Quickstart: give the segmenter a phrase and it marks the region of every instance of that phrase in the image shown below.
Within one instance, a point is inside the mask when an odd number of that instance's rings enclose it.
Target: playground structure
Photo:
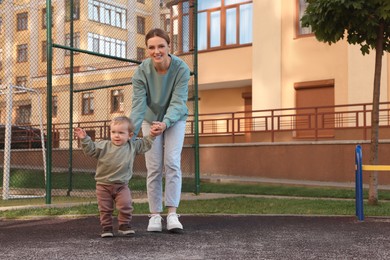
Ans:
[[[390,171],[390,165],[364,165],[362,162],[362,149],[360,145],[357,145],[355,151],[355,199],[356,215],[359,221],[364,221],[364,216],[363,195],[363,171]]]
[[[3,75],[1,83],[17,82],[19,86],[27,86],[36,91],[42,100],[41,105],[37,106],[23,94],[19,94],[11,112],[10,125],[14,125],[20,115],[26,116],[25,125],[33,126],[38,123],[38,115],[43,118],[43,134],[47,144],[42,168],[41,159],[38,166],[31,158],[37,158],[37,149],[11,151],[18,159],[8,162],[7,149],[3,149],[5,161],[2,189],[5,199],[14,198],[8,194],[8,185],[24,194],[27,190],[38,187],[43,191],[47,204],[51,204],[51,196],[78,196],[79,192],[94,197],[93,180],[90,169],[74,168],[73,159],[80,160],[72,151],[81,149],[72,131],[76,126],[84,126],[94,140],[106,139],[108,128],[104,125],[117,115],[130,115],[132,93],[131,78],[137,65],[145,58],[146,52],[144,40],[146,32],[156,26],[167,31],[172,39],[171,53],[177,55],[189,65],[192,75],[190,82],[188,107],[190,114],[197,115],[196,43],[196,22],[195,7],[181,1],[168,4],[159,0],[147,1],[111,1],[107,4],[97,0],[54,0],[45,2],[39,1],[6,1],[0,2],[3,11],[4,41],[0,41],[1,65]],[[145,171],[136,164],[134,176],[145,178]],[[189,140],[193,154],[197,153],[196,136]],[[59,153],[61,162],[57,164],[53,157],[54,152]],[[191,155],[188,160],[192,168],[194,158],[199,155]],[[33,118],[32,109],[39,110],[37,118]],[[35,180],[40,177],[39,183],[31,184],[30,179]],[[8,97],[1,100],[3,106],[9,101]],[[195,179],[193,170],[186,177]],[[5,121],[5,112],[0,114],[0,120]],[[173,20],[173,9],[179,11]],[[134,192],[144,187],[141,182]],[[81,176],[85,180],[85,185],[77,178]],[[54,125],[62,127],[59,131]],[[18,177],[12,172],[17,171]],[[16,49],[18,55],[13,55]],[[14,186],[16,178],[18,185]]]
[[[6,117],[4,137],[4,151],[3,174],[3,178],[2,199],[6,200],[14,198],[33,198],[45,196],[27,195],[20,195],[16,194],[12,195],[10,193],[10,181],[11,159],[11,149],[12,135],[18,133],[14,131],[11,131],[15,128],[12,125],[13,95],[21,93],[27,93],[35,96],[36,100],[34,103],[37,108],[42,108],[42,102],[40,94],[34,89],[21,86],[16,86],[10,85],[6,88],[2,88],[0,94],[6,95]],[[44,176],[46,176],[45,166],[46,164],[45,141],[44,131],[43,124],[43,118],[41,113],[38,113],[39,117],[39,127],[42,155],[43,166],[44,172]],[[30,99],[34,99],[31,96]]]

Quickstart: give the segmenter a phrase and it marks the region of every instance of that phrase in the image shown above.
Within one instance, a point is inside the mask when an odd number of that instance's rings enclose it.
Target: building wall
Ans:
[[[348,77],[349,81],[348,88],[348,97],[345,103],[361,103],[372,102],[373,98],[373,89],[375,66],[375,50],[370,52],[370,54],[363,56],[360,50],[360,47],[355,45],[348,45]],[[388,54],[384,54],[382,62],[382,75],[381,80],[380,101],[389,101],[388,94],[390,86],[390,82],[388,80]]]
[[[252,75],[252,59],[254,58],[252,52],[252,46],[242,47],[222,50],[214,51],[207,51],[199,53],[198,69],[199,77],[199,88],[200,90],[237,88],[246,86],[251,83]]]
[[[245,105],[245,101],[241,94],[251,92],[251,85],[246,87],[242,87],[221,89],[217,89],[201,90],[199,93],[199,114],[212,113],[217,113],[225,111],[242,111]],[[223,98],[221,98],[221,92],[223,92]],[[220,111],[222,107],[224,110]]]
[[[348,84],[348,76],[347,72],[348,66],[347,45],[344,41],[330,46],[325,43],[318,42],[314,36],[302,36],[298,37],[295,27],[296,19],[296,13],[291,10],[296,10],[296,1],[283,1],[282,8],[282,60],[281,64],[282,100],[282,107],[295,107],[295,96],[294,83],[301,82],[323,80],[334,79],[335,83],[335,104],[343,104],[346,100],[346,91]]]
[[[243,111],[250,106],[244,102],[243,94],[251,93],[252,109],[292,108],[296,106],[294,84],[300,82],[328,80],[334,80],[335,104],[371,102],[373,77],[374,55],[362,56],[357,46],[352,46],[343,41],[330,45],[318,42],[314,36],[297,37],[295,29],[296,15],[296,0],[253,0],[253,45],[199,53],[199,110],[200,114]],[[329,182],[354,182],[354,148],[358,141],[346,143],[339,141],[347,135],[347,130],[336,134],[338,142],[331,143],[311,142],[293,142],[291,133],[280,133],[276,138],[281,143],[270,143],[270,133],[244,134],[232,137],[227,135],[200,137],[200,170],[201,176],[218,175]],[[46,30],[42,29],[42,10],[46,1],[25,1],[26,5],[12,6],[10,1],[3,2],[4,9],[0,11],[3,17],[4,37],[0,37],[0,43],[3,49],[3,67],[8,65],[10,69],[0,71],[4,84],[14,83],[16,75],[31,77],[31,85],[44,92],[47,88],[46,77],[42,76],[46,71],[46,62],[41,62],[41,43],[46,40]],[[136,15],[152,17],[157,1],[147,1],[145,6],[133,0],[115,0],[119,5],[128,9],[128,30],[110,27],[88,20],[87,1],[82,1],[80,19],[75,22],[75,32],[80,32],[80,48],[87,49],[87,32],[93,32],[128,41],[128,57],[134,58],[136,47],[144,47],[144,36],[136,33]],[[62,73],[69,64],[69,57],[64,57],[64,51],[55,49],[53,67],[56,74],[53,78],[53,92],[63,103],[58,107],[60,116],[53,118],[53,123],[67,122],[69,115],[69,74]],[[129,82],[136,66],[130,66],[76,73],[74,78],[75,88],[87,88],[107,85],[113,82]],[[110,112],[110,90],[95,91],[95,113],[91,115],[81,115],[81,93],[74,94],[73,118],[74,122],[85,121],[106,120],[118,115]],[[56,43],[64,44],[68,26],[64,26],[64,0],[53,0],[54,14],[53,38]],[[41,166],[41,151],[13,151],[12,163],[16,165]],[[381,101],[390,101],[390,55],[384,54]],[[194,174],[193,139],[183,151],[183,174]],[[36,24],[30,22],[28,31],[16,32],[15,13],[29,11],[29,19],[36,18]],[[16,44],[28,43],[31,51],[28,63],[17,64],[15,60]],[[81,151],[75,148],[74,168],[95,170],[95,162],[81,155]],[[88,66],[112,61],[107,59],[75,54],[75,66]],[[68,168],[67,150],[55,149],[53,155],[53,168]],[[390,144],[382,142],[380,146],[380,164],[389,164]],[[131,87],[123,86],[126,100],[123,114],[129,115],[131,107]],[[134,172],[145,172],[144,158],[140,156]],[[380,184],[390,184],[390,175],[380,174]],[[364,163],[368,162],[369,146],[364,143]],[[158,24],[160,17],[147,20],[147,27]],[[363,139],[360,132],[348,133],[358,140]],[[236,140],[245,143],[241,145],[225,145]],[[40,112],[46,117],[46,102]],[[20,96],[15,98],[16,102],[23,101]],[[37,124],[38,117],[34,117],[32,123]],[[67,147],[67,141],[62,141],[63,147]],[[78,147],[75,140],[72,147]],[[33,102],[32,107],[39,106]]]
[[[42,12],[46,5],[46,1],[24,1],[18,1],[17,5],[10,1],[3,1],[1,12],[4,33],[0,37],[0,45],[3,55],[3,68],[0,72],[0,77],[4,85],[15,84],[16,76],[27,76],[28,80],[27,87],[32,87],[42,91],[43,105],[46,109],[46,94],[47,84],[46,80],[47,62],[42,62],[42,42],[46,41],[46,29],[42,28],[43,19]],[[134,0],[115,0],[108,3],[122,8],[128,8],[127,20],[131,22],[128,30],[107,25],[89,20],[88,15],[88,0],[81,0],[80,5],[80,18],[74,21],[74,32],[80,33],[80,48],[86,50],[88,46],[87,36],[90,32],[126,41],[128,50],[127,58],[136,59],[136,53],[137,47],[145,48],[144,35],[137,33],[136,16],[146,17],[145,28],[149,28],[153,23],[156,27],[161,19],[150,19],[153,14],[151,9],[156,7],[157,1],[147,1],[143,5]],[[135,68],[135,64],[119,63],[110,59],[83,54],[75,54],[74,59],[74,67],[79,66],[84,70],[88,67],[97,69],[93,71],[86,71],[74,74],[74,83],[75,89],[103,86],[118,83],[130,82],[133,73]],[[67,122],[69,118],[69,102],[70,98],[69,89],[69,75],[64,69],[70,66],[70,56],[65,56],[65,50],[53,48],[53,95],[59,96],[59,116],[52,119],[54,123]],[[94,115],[81,115],[81,93],[73,94],[74,100],[73,113],[75,121],[107,120],[117,115],[110,113],[110,95],[111,89],[106,89],[95,92],[96,109]],[[53,43],[65,45],[65,35],[70,32],[69,22],[65,22],[65,0],[52,0],[53,11],[53,22],[52,33]],[[36,106],[35,102],[22,95],[14,95],[13,119],[15,119],[17,107],[23,102],[31,102],[33,111],[39,109],[46,119],[46,110]],[[16,63],[16,45],[28,43],[28,62]],[[16,13],[28,12],[28,30],[18,32],[16,28]],[[121,88],[125,90],[125,102],[124,114],[130,114],[131,98],[131,87],[128,85]],[[35,111],[31,118],[31,124],[38,124],[38,118]],[[114,68],[106,69],[106,64],[111,64]],[[0,113],[0,120],[4,121],[4,113]],[[0,103],[5,105],[5,100],[1,97]]]
[[[335,83],[335,105],[340,104],[363,103],[372,101],[372,90],[374,70],[374,60],[375,52],[365,56],[361,54],[358,46],[350,45],[344,40],[331,45],[317,41],[314,35],[306,36],[297,36],[296,27],[296,0],[283,1],[277,0],[253,1],[253,42],[251,47],[247,47],[209,52],[199,53],[199,88],[204,96],[210,88],[215,93],[222,95],[232,93],[228,88],[239,88],[245,86],[252,86],[252,109],[259,109],[286,108],[295,107],[295,96],[294,83],[327,80],[332,79]],[[388,54],[385,54],[383,62],[381,96],[381,101],[388,101],[390,84],[388,79],[389,70],[388,66],[389,60]],[[209,106],[204,103],[200,102],[201,113],[220,112],[227,112],[229,107],[223,105],[218,108],[214,105]],[[236,106],[237,111],[246,109],[242,107]]]
[[[248,46],[199,53],[199,87],[201,100],[199,108],[201,113],[240,111],[246,110],[242,97],[243,93],[252,92],[252,109],[269,109],[295,106],[295,96],[294,83],[301,82],[333,79],[335,83],[335,104],[371,102],[374,64],[374,52],[368,56],[362,56],[357,46],[352,46],[343,41],[330,45],[318,42],[314,36],[298,37],[295,31],[296,13],[296,0],[265,0],[253,2],[253,44]],[[42,50],[42,42],[46,40],[46,30],[42,28],[42,11],[46,1],[24,1],[24,3],[2,12],[4,29],[8,39],[14,39],[15,43],[12,48],[6,47],[5,37],[0,38],[3,48],[4,64],[14,56],[16,44],[29,43],[29,50],[36,47],[37,51],[31,51],[28,62],[11,64],[12,70],[2,70],[0,74],[4,82],[14,82],[16,76],[28,76],[38,88],[46,88],[46,77],[38,77],[46,72],[46,62],[41,62]],[[135,54],[136,47],[144,47],[143,36],[134,32],[134,25],[129,31],[101,24],[88,20],[88,1],[81,1],[80,20],[75,21],[75,32],[80,32],[80,48],[87,49],[87,32],[95,32],[127,41],[133,51],[129,53],[131,59]],[[131,78],[132,70],[125,69],[121,70],[107,70],[79,73],[75,76],[75,84],[91,84],[98,81],[123,80]],[[146,1],[145,5],[132,1],[116,0],[115,4],[128,9],[128,20],[135,22],[137,15],[147,17],[147,25],[156,24],[158,19],[153,17],[157,1]],[[64,44],[66,34],[70,30],[63,24],[65,1],[52,0],[54,11],[53,24],[53,35],[55,43]],[[390,97],[390,74],[390,56],[385,53],[383,62],[381,100],[386,102]],[[63,71],[69,64],[69,56],[64,57],[64,50],[54,49],[54,68],[57,73]],[[75,55],[75,66],[89,66],[111,61],[98,57],[90,57],[86,60],[85,55]],[[16,32],[15,14],[29,11],[29,30]],[[62,74],[53,78],[54,92],[58,93],[66,82]],[[12,19],[4,19],[9,12],[13,12]],[[227,97],[228,103],[217,99],[221,96]],[[2,5],[10,6],[6,0]],[[88,116],[88,120],[99,119]],[[14,25],[10,31],[8,24]],[[36,23],[30,22],[34,18]]]
[[[282,53],[281,44],[282,37],[281,24],[281,0],[266,0],[264,1],[253,1],[253,36],[252,53],[253,57],[252,70],[252,107],[254,110],[278,108],[282,107],[282,100],[281,96],[282,92],[281,81]]]
[[[352,188],[355,180],[355,149],[357,142],[342,142],[336,143],[315,143],[307,142],[282,144],[262,143],[239,145],[221,145],[217,146],[207,145],[200,146],[200,178],[211,176],[244,177],[266,179],[275,183],[293,181],[297,183],[323,182],[323,185],[327,183],[349,183]],[[24,165],[40,167],[42,163],[42,152],[38,150],[14,150],[11,163],[20,167]],[[73,169],[88,171],[94,171],[96,167],[96,160],[83,155],[81,150],[75,149],[74,153]],[[182,169],[184,177],[194,177],[194,149],[190,145],[183,148]],[[68,150],[53,149],[53,168],[57,170],[64,170],[68,168]],[[390,153],[390,145],[387,141],[379,146],[379,164],[390,165],[390,159],[384,155]],[[134,165],[134,173],[145,172],[144,156],[137,156]],[[390,175],[385,172],[378,172],[379,185],[390,185]],[[369,144],[365,142],[362,146],[363,156],[363,164],[369,164]],[[363,182],[367,184],[369,180],[369,172],[363,171]],[[0,157],[4,152],[0,151]]]

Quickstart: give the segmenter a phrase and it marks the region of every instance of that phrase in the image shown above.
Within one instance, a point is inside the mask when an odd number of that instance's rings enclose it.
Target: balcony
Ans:
[[[228,142],[232,143],[253,142],[283,142],[307,140],[319,141],[320,140],[365,140],[370,139],[372,104],[370,103],[358,104],[314,107],[246,111],[223,113],[203,114],[199,115],[199,134],[201,139],[201,143],[224,143]],[[380,109],[379,124],[381,129],[380,134],[380,139],[390,139],[390,102],[380,103]],[[188,121],[187,136],[194,135],[194,119],[191,115]]]
[[[290,108],[233,112],[204,114],[200,114],[198,122],[199,140],[200,144],[221,143],[245,143],[268,142],[274,143],[279,142],[322,141],[345,140],[370,140],[372,104],[368,103],[359,104],[300,108]],[[109,139],[109,121],[92,121],[90,122],[74,122],[74,126],[82,127],[88,131],[94,140]],[[380,124],[379,139],[390,139],[390,102],[380,103]],[[64,147],[69,139],[69,123],[53,124],[53,137],[56,147]],[[194,144],[195,124],[194,116],[190,115],[187,121],[185,144]]]

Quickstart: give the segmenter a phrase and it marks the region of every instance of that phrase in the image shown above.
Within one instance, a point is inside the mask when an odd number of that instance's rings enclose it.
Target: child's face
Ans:
[[[110,129],[111,136],[111,140],[114,145],[119,146],[123,145],[124,144],[131,138],[133,134],[132,131],[130,134],[129,129],[129,127],[127,123],[118,123],[116,124],[111,124],[111,131]]]

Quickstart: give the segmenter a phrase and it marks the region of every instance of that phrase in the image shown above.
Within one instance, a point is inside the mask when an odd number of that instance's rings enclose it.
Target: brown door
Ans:
[[[311,139],[322,138],[334,138],[334,80],[326,80],[324,81],[317,81],[297,83],[294,86],[296,93],[296,122],[295,120],[296,134],[296,138],[307,138]]]

